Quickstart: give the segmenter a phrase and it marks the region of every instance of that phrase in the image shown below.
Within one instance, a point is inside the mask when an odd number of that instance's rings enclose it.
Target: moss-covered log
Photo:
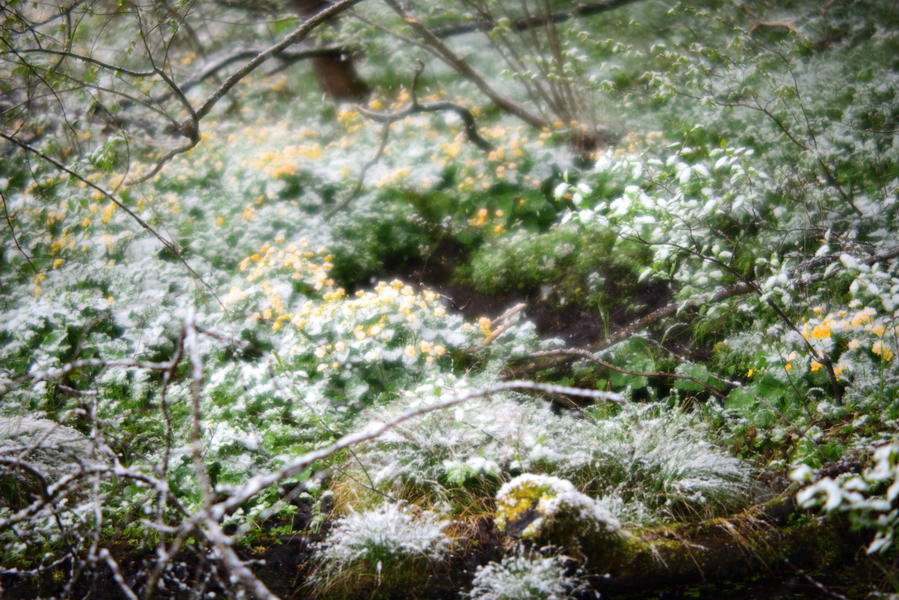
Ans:
[[[814,572],[850,559],[846,552],[861,545],[842,520],[826,519],[797,510],[791,490],[763,504],[755,506],[731,517],[712,519],[692,524],[680,524],[633,530],[617,548],[609,548],[609,537],[600,531],[594,538],[588,533],[581,541],[580,555],[586,560],[582,570],[592,575],[591,586],[605,597],[637,596],[673,586],[753,579],[755,585],[767,578],[773,580],[781,576],[789,564]],[[467,587],[477,566],[499,558],[515,541],[513,537],[501,534],[489,518],[481,518],[466,528],[455,553],[421,573],[429,581],[414,588],[382,590],[384,598],[454,598]],[[308,596],[311,548],[322,537],[297,534],[264,540],[239,552],[242,556],[255,562],[254,573],[283,599]],[[16,590],[9,597],[25,598],[54,594],[64,583],[49,573],[39,578],[16,578],[7,573],[2,582],[7,591]],[[121,565],[128,580],[139,584],[153,557],[133,556]],[[108,574],[99,578],[107,583],[98,597],[117,597],[117,590]],[[358,597],[371,597],[373,590],[367,586]],[[185,565],[192,561],[185,555]]]
[[[782,572],[787,565],[800,565],[807,570],[819,570],[846,558],[845,553],[859,547],[859,543],[846,543],[851,534],[844,520],[819,517],[797,510],[792,489],[763,504],[752,507],[732,517],[711,519],[695,524],[681,524],[634,531],[623,552],[616,553],[614,560],[606,559],[607,549],[590,547],[589,538],[584,547],[589,572],[610,576],[597,578],[592,582],[601,592],[636,592],[676,585],[715,581],[730,581]]]

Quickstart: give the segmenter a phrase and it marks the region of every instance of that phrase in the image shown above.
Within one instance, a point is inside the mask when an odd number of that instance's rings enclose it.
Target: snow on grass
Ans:
[[[562,555],[545,556],[537,552],[525,552],[519,547],[517,551],[509,554],[498,563],[493,562],[478,568],[474,578],[473,585],[465,597],[471,600],[565,600],[583,584],[576,575],[569,575],[568,565],[572,560]]]

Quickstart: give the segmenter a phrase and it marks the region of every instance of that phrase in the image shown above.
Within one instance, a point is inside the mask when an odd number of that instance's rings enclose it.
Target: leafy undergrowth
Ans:
[[[202,143],[144,184],[121,187],[124,166],[141,171],[121,139],[83,140],[93,151],[71,161],[86,182],[14,154],[0,168],[8,231],[0,266],[0,557],[5,576],[67,578],[86,564],[106,564],[98,547],[194,552],[190,565],[225,564],[214,533],[190,517],[219,506],[215,519],[248,557],[298,535],[312,541],[303,579],[291,587],[318,597],[423,597],[433,582],[453,582],[453,593],[473,599],[583,597],[618,562],[638,554],[642,532],[730,517],[783,491],[787,474],[804,485],[799,502],[845,513],[866,532],[867,550],[894,567],[899,489],[899,248],[896,244],[899,158],[895,128],[899,39],[894,14],[880,23],[861,8],[795,5],[765,21],[733,11],[673,5],[668,29],[645,34],[659,7],[647,2],[599,25],[589,53],[601,93],[630,132],[583,167],[564,141],[575,125],[561,122],[537,133],[477,104],[461,84],[422,99],[451,99],[477,111],[490,152],[469,145],[459,121],[430,114],[412,115],[392,125],[390,145],[357,187],[360,165],[376,154],[382,129],[350,104],[324,115],[284,98],[287,79],[259,76],[242,91],[240,120],[223,115],[203,124]],[[374,96],[368,108],[399,110],[412,96],[404,88]],[[548,386],[481,392],[514,375]],[[381,427],[383,435],[327,450],[351,434]],[[197,583],[176,568],[154,575],[169,584]],[[50,422],[77,437],[69,445],[45,433]],[[136,223],[135,216],[178,245],[180,255]],[[117,190],[118,205],[86,183]],[[775,18],[798,24],[773,35]],[[242,496],[271,472],[281,476]],[[702,32],[686,25],[696,18],[709,25]],[[439,412],[427,408],[468,396]],[[145,584],[149,566],[128,584]]]

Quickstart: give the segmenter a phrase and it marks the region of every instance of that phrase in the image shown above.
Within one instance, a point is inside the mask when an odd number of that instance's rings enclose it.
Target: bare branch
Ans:
[[[300,472],[310,465],[349,447],[377,438],[384,433],[407,421],[435,411],[443,410],[473,400],[512,390],[528,390],[569,395],[615,402],[624,402],[623,396],[616,393],[525,381],[516,380],[498,383],[480,390],[460,395],[433,405],[411,410],[386,423],[373,423],[357,432],[345,435],[331,445],[308,453],[292,461],[277,471],[253,477],[243,486],[235,491],[226,499],[208,508],[207,514],[201,514],[185,522],[181,528],[191,530],[208,516],[218,521],[231,510],[236,508],[263,490],[284,480]]]
[[[271,592],[265,584],[257,578],[242,560],[238,557],[231,544],[230,538],[225,534],[216,520],[206,517],[203,521],[203,534],[214,546],[232,576],[250,593],[259,600],[279,600],[277,596]]]
[[[469,110],[455,103],[445,102],[423,105],[419,103],[417,95],[417,84],[424,67],[423,63],[419,61],[410,86],[411,100],[409,105],[405,108],[396,112],[390,113],[372,111],[360,105],[354,106],[363,116],[384,124],[378,149],[374,155],[363,167],[357,180],[356,184],[350,194],[336,206],[324,217],[327,221],[352,202],[361,190],[368,170],[378,162],[383,154],[389,137],[391,124],[415,114],[444,111],[450,111],[461,117],[464,123],[467,139],[486,152],[495,148],[479,134],[474,117]]]
[[[377,112],[358,105],[356,107],[362,115],[381,123],[390,124],[415,114],[445,111],[452,112],[460,117],[463,121],[467,139],[483,151],[488,152],[493,150],[494,146],[480,135],[474,118],[470,111],[460,105],[450,102],[443,102],[428,104],[420,104],[413,102],[406,108],[394,113]]]
[[[70,51],[61,51],[44,48],[25,48],[0,52],[0,56],[8,54],[44,54],[68,58],[96,65],[104,69],[109,70],[117,74],[124,74],[139,78],[152,77],[157,74],[155,70],[141,71],[134,70],[104,62],[93,57],[81,55]]]
[[[187,353],[191,368],[190,390],[191,394],[191,453],[194,465],[194,469],[203,495],[204,505],[208,505],[212,501],[213,491],[210,477],[202,456],[203,440],[201,420],[201,405],[203,370],[203,364],[199,346],[196,324],[196,313],[192,306],[188,311],[184,326],[183,346]]]
[[[5,219],[9,227],[12,238],[16,247],[30,266],[32,270],[36,273],[37,269],[30,257],[25,251],[20,244],[8,209],[8,204],[5,195],[3,194],[3,190],[0,190],[0,201],[2,201],[4,214]]]
[[[557,356],[561,356],[580,357],[595,363],[610,370],[630,375],[658,378],[676,378],[691,381],[703,387],[709,392],[719,398],[725,397],[721,390],[693,376],[685,374],[671,372],[649,371],[638,371],[619,367],[600,358],[588,350],[579,348],[571,348],[569,349],[564,349],[545,351],[532,354],[528,356],[534,358]],[[731,383],[724,380],[720,380],[727,383]]]
[[[383,126],[379,145],[375,153],[372,157],[363,167],[351,192],[344,199],[325,215],[325,220],[330,220],[332,217],[345,208],[356,198],[362,189],[367,174],[371,167],[378,163],[384,152],[389,138],[390,128],[390,121]]]
[[[208,96],[199,109],[194,111],[184,95],[184,91],[172,81],[167,82],[178,97],[190,107],[190,118],[182,123],[179,129],[180,134],[189,139],[187,143],[169,151],[159,160],[151,171],[128,183],[130,184],[139,183],[147,180],[156,175],[166,163],[176,156],[190,150],[200,142],[199,123],[231,89],[269,58],[278,54],[291,45],[303,40],[314,29],[334,16],[341,13],[364,0],[342,0],[327,7],[304,22],[279,42],[259,53],[231,76],[217,89]]]
[[[277,54],[286,48],[304,39],[312,30],[333,17],[359,3],[364,0],[342,0],[328,6],[305,21],[278,43],[259,53],[250,61],[233,74],[216,90],[205,100],[203,104],[196,112],[198,120],[204,118],[221,98],[241,80],[248,75],[260,65],[269,58]]]
[[[385,0],[388,5],[407,23],[433,53],[463,76],[471,81],[489,98],[499,107],[539,130],[548,125],[546,121],[526,108],[500,93],[489,84],[482,75],[475,70],[471,65],[451,49],[432,31],[419,21],[410,15],[394,0]]]
[[[101,548],[98,554],[98,558],[106,562],[112,572],[113,577],[121,592],[125,595],[128,600],[138,600],[138,597],[126,582],[117,562],[107,548]]]
[[[610,11],[633,3],[638,0],[607,0],[602,2],[588,3],[577,3],[574,7],[552,13],[546,16],[516,19],[509,26],[511,30],[518,32],[543,27],[550,23],[561,23],[575,18],[586,17]],[[456,24],[434,29],[434,33],[437,37],[444,38],[476,32],[488,32],[496,26],[496,22],[488,19]]]

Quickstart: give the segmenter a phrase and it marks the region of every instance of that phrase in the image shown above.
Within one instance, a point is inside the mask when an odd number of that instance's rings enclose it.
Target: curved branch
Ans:
[[[221,98],[226,94],[241,80],[248,75],[266,60],[282,51],[286,48],[304,39],[314,29],[326,21],[364,0],[340,0],[317,13],[305,21],[278,43],[259,53],[254,58],[233,74],[216,90],[206,99],[201,107],[196,111],[197,119],[201,119],[207,115]]]
[[[526,108],[500,93],[495,89],[464,59],[458,55],[451,49],[431,30],[419,21],[407,13],[395,0],[385,0],[394,12],[408,24],[428,48],[439,58],[477,86],[488,98],[501,108],[537,129],[541,129],[547,125],[546,121]]]
[[[141,183],[156,175],[166,163],[176,156],[194,148],[200,142],[199,123],[231,89],[269,58],[276,55],[289,46],[303,40],[314,29],[334,16],[359,3],[364,0],[341,0],[309,18],[279,42],[259,53],[231,76],[217,89],[209,95],[200,107],[194,111],[188,102],[190,118],[180,125],[178,133],[189,139],[188,143],[171,150],[159,160],[151,171],[128,183],[130,184]],[[173,81],[167,81],[175,94],[185,103],[186,99],[182,89]]]
[[[446,111],[453,112],[461,118],[464,124],[466,136],[469,141],[485,152],[493,151],[494,146],[480,135],[475,119],[469,110],[462,106],[451,102],[442,102],[424,105],[414,102],[406,108],[395,113],[386,113],[373,111],[358,105],[356,107],[359,112],[370,119],[387,124],[392,123],[412,115],[422,113]]]
[[[0,52],[0,56],[7,54],[46,54],[63,58],[70,58],[95,65],[118,74],[125,74],[137,77],[151,77],[156,75],[156,71],[152,70],[144,71],[137,71],[123,67],[107,63],[92,57],[78,54],[73,52],[53,50],[44,48],[27,48]]]
[[[33,272],[37,273],[38,271],[31,258],[20,244],[16,234],[13,222],[8,209],[8,204],[5,195],[3,194],[3,190],[0,190],[0,201],[3,205],[3,210],[5,219],[9,227],[14,244],[30,266]]]

